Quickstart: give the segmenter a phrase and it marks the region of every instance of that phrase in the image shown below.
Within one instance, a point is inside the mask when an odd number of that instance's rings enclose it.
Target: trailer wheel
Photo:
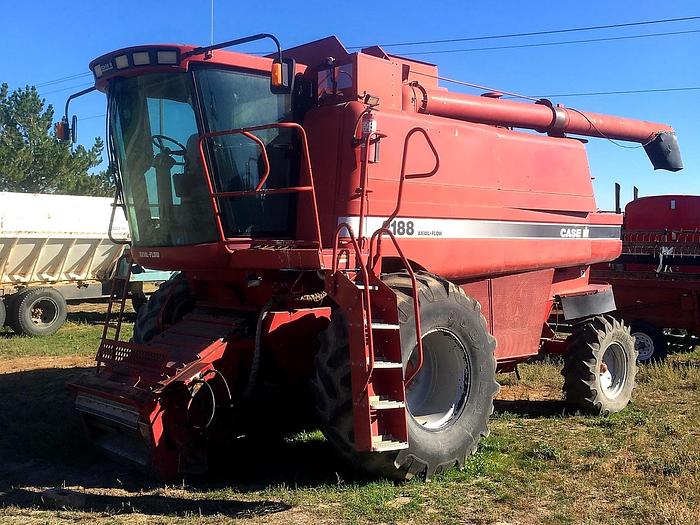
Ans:
[[[1,328],[5,325],[6,315],[6,308],[5,303],[3,298],[0,298],[0,328]]]
[[[160,334],[168,326],[178,321],[193,308],[194,301],[189,291],[187,280],[182,273],[163,283],[159,287],[150,297],[144,306],[138,310],[136,320],[134,325],[132,341],[138,343],[145,343],[149,341],[156,335]]]
[[[620,321],[609,316],[597,316],[591,319],[576,325],[570,338],[562,374],[564,378],[563,393],[568,403],[589,413],[603,415],[621,411],[628,405],[634,388],[637,369],[637,352],[629,329]]]
[[[635,321],[630,324],[632,337],[635,339],[635,348],[638,353],[637,361],[641,363],[648,362],[658,362],[663,360],[667,357],[668,349],[667,341],[662,331],[650,323],[643,321]]]
[[[499,388],[495,380],[496,361],[494,356],[495,340],[489,333],[478,302],[467,296],[459,287],[430,274],[418,273],[424,349],[424,364],[406,391],[409,449],[379,453],[357,452],[354,445],[348,338],[346,322],[339,309],[334,309],[329,327],[321,336],[321,347],[316,358],[316,375],[311,385],[316,399],[316,411],[326,437],[349,463],[369,472],[400,480],[424,476],[427,480],[434,474],[456,465],[463,466],[465,459],[476,450],[480,437],[488,435],[487,422],[493,410],[493,399]],[[410,280],[405,273],[385,275],[383,279],[394,289],[398,297],[401,322],[402,353],[404,369],[415,356],[416,343]]]
[[[39,287],[25,290],[16,295],[10,303],[8,323],[15,332],[21,335],[32,336],[48,336],[54,334],[64,323],[67,317],[67,302],[61,293],[51,287]]]

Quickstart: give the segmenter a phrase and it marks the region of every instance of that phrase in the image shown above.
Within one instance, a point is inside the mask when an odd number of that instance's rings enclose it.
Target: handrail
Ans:
[[[369,274],[368,266],[363,262],[360,248],[351,226],[346,221],[338,225],[334,236],[332,266],[332,273],[335,279],[338,268],[338,251],[341,231],[345,229],[353,247],[362,274],[364,287],[363,293],[363,297],[366,307],[365,309],[367,317],[364,329],[367,336],[367,340],[369,351],[369,372],[373,370],[375,361],[374,350],[374,344],[371,323],[372,325],[372,317],[370,291]]]
[[[420,319],[420,309],[418,293],[418,283],[414,272],[408,260],[401,249],[395,236],[391,230],[385,227],[376,230],[370,238],[368,259],[367,261],[368,271],[375,272],[377,262],[380,260],[380,240],[383,235],[388,235],[407,270],[411,280],[412,288],[413,306],[415,321],[415,328],[417,340],[418,358],[418,364],[409,376],[405,380],[405,385],[409,385],[423,365],[423,356],[422,333]],[[377,249],[376,259],[373,259],[373,252],[376,239]]]
[[[129,245],[131,244],[130,240],[124,239],[118,239],[114,238],[112,232],[115,216],[116,208],[121,208],[124,212],[124,204],[119,202],[119,198],[121,194],[121,191],[118,184],[115,190],[115,195],[112,203],[111,204],[111,209],[110,218],[108,226],[108,236],[109,240],[115,244]]]
[[[383,228],[387,228],[399,213],[402,201],[404,182],[406,179],[425,178],[431,177],[439,170],[440,164],[440,157],[435,147],[426,130],[421,127],[415,127],[407,133],[404,143],[401,171],[396,205],[395,209],[383,224]],[[429,172],[412,174],[405,174],[408,151],[408,144],[411,138],[416,133],[421,133],[425,138],[435,158],[436,163],[433,169]]]
[[[250,127],[203,133],[199,136],[198,143],[203,175],[206,181],[212,206],[215,214],[217,229],[222,243],[227,240],[221,219],[221,211],[216,198],[232,198],[252,195],[309,192],[311,196],[318,247],[322,247],[322,241],[319,216],[307,137],[304,128],[299,124],[292,122],[280,122]],[[216,192],[214,188],[204,149],[204,140],[233,134],[241,134],[254,141],[260,146],[262,154],[265,171],[254,191],[250,190],[230,192]],[[309,184],[305,186],[296,186],[285,188],[263,188],[270,173],[270,164],[264,142],[251,132],[273,128],[286,128],[295,129],[301,137],[304,167],[309,179]]]

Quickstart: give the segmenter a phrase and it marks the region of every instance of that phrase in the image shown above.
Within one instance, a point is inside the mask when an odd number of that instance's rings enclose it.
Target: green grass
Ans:
[[[359,476],[339,461],[319,431],[309,429],[274,445],[244,441],[214,473],[205,479],[188,478],[176,486],[165,486],[122,470],[98,458],[78,431],[79,423],[72,410],[64,384],[82,370],[42,370],[0,375],[0,440],[0,457],[27,461],[26,472],[14,473],[23,483],[4,484],[0,464],[0,523],[137,523],[190,524],[229,523],[233,517],[244,523],[421,524],[445,523],[582,524],[686,524],[700,520],[700,348],[692,353],[672,355],[664,365],[641,366],[633,403],[624,411],[606,418],[567,413],[558,397],[562,381],[556,361],[521,366],[521,382],[510,375],[499,375],[499,382],[506,385],[491,422],[491,433],[461,470],[450,470],[429,482],[396,483]],[[44,340],[17,338],[0,340],[0,356],[93,355],[100,335],[100,326],[68,324],[54,337]],[[87,511],[47,510],[33,492],[43,487],[63,484],[89,494]]]
[[[63,356],[73,356],[90,357],[94,356],[98,348],[102,332],[102,325],[68,321],[52,336],[45,338],[35,338],[18,336],[6,328],[0,333],[0,359],[40,356],[54,357]],[[132,324],[123,324],[122,338],[128,339],[131,335]]]

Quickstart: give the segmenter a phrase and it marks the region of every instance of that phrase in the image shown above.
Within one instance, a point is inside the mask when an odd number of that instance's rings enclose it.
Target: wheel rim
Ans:
[[[614,343],[609,345],[604,354],[600,366],[600,382],[603,393],[610,399],[614,399],[618,397],[622,390],[625,384],[627,376],[627,364],[626,355],[623,347],[618,343]]]
[[[637,351],[638,355],[637,359],[640,361],[646,361],[650,359],[653,355],[655,350],[654,346],[654,342],[652,338],[647,334],[643,332],[636,332],[631,334],[633,335],[635,342],[635,350]]]
[[[56,301],[48,297],[44,297],[34,301],[29,309],[31,321],[35,325],[40,328],[44,328],[50,326],[57,320],[59,313],[59,307]]]
[[[439,328],[428,332],[423,337],[423,364],[420,369],[406,389],[406,403],[410,416],[421,426],[432,431],[442,430],[452,425],[460,416],[469,397],[470,383],[470,366],[466,349],[456,334],[444,328]],[[417,364],[418,357],[415,349],[409,361],[409,367],[413,364]]]

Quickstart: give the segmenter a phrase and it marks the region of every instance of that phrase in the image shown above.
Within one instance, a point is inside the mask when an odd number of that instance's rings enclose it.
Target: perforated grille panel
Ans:
[[[96,359],[98,363],[105,364],[123,364],[143,368],[161,369],[168,359],[168,355],[166,351],[155,348],[144,349],[143,347],[137,347],[125,342],[103,341],[100,346]]]

